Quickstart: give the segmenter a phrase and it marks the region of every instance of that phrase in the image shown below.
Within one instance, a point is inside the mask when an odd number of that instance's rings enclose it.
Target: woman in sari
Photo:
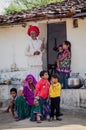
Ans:
[[[28,74],[25,80],[25,85],[23,90],[23,94],[26,100],[29,107],[29,115],[31,110],[31,109],[34,103],[34,97],[35,87],[37,83],[37,82],[33,75],[29,74],[29,76]]]
[[[19,95],[16,99],[14,107],[16,117],[15,115],[15,117],[16,121],[24,119],[28,117],[29,117],[29,107],[24,97],[22,96],[24,95]]]

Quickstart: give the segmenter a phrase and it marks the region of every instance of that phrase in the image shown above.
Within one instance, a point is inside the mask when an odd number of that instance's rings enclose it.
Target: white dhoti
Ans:
[[[41,70],[42,72],[42,66],[29,66],[28,69],[28,74],[32,74],[36,79],[38,82],[40,79],[40,74],[39,76],[40,72]]]

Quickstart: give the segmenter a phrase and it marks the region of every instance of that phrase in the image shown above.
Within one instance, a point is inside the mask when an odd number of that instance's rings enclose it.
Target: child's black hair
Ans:
[[[61,47],[62,47],[62,45],[61,43],[58,47],[58,48]]]
[[[51,77],[51,78],[55,78],[59,80],[59,76],[57,74],[53,74]]]
[[[10,94],[11,92],[15,92],[17,95],[17,89],[15,88],[11,88],[10,90]]]
[[[40,77],[44,76],[45,73],[48,73],[48,71],[44,70],[40,72]]]
[[[62,49],[62,44],[61,44],[57,47],[57,51],[59,51],[60,46]]]
[[[64,41],[64,44],[70,47],[68,49],[71,53],[71,43],[68,41]]]

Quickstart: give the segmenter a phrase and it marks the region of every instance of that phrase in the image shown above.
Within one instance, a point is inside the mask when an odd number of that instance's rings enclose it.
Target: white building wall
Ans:
[[[26,67],[25,53],[24,52],[26,44],[26,40],[27,36],[26,31],[27,33],[26,29],[18,26],[14,26],[16,27],[12,27],[0,28],[0,69],[7,69],[9,68],[10,70],[11,65],[15,62],[19,68],[23,68]]]
[[[84,76],[84,73],[86,73],[86,57],[85,59],[86,55],[86,18],[84,19],[78,19],[78,28],[73,28],[73,19],[68,19],[67,22],[67,38],[71,43],[72,49],[71,53],[72,51],[72,62],[71,67],[73,72],[77,72],[82,73],[80,74]]]

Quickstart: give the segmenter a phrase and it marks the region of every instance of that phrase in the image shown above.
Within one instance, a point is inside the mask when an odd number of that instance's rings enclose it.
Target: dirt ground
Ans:
[[[54,121],[50,122],[46,121],[42,121],[42,123],[37,124],[39,123],[29,121],[29,119],[27,119],[19,121],[15,121],[12,116],[11,113],[3,113],[0,109],[0,130],[86,130],[86,113],[79,113],[79,112],[77,113],[69,111],[63,111],[62,121]]]

